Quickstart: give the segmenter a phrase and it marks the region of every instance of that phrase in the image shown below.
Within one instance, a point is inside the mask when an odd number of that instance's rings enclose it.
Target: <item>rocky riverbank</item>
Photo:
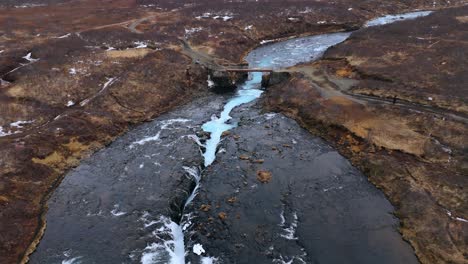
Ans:
[[[402,222],[401,231],[404,237],[410,241],[422,263],[466,263],[467,209],[466,205],[467,167],[466,153],[468,128],[465,112],[466,96],[466,74],[462,73],[467,67],[464,57],[448,55],[466,50],[466,31],[461,30],[466,24],[463,19],[467,14],[467,7],[439,11],[425,18],[397,23],[379,28],[363,29],[351,36],[349,40],[330,49],[319,62],[292,68],[288,80],[268,88],[264,102],[268,109],[282,112],[298,121],[313,134],[323,137],[364,172],[375,185],[382,189],[397,209],[396,214]],[[450,29],[439,33],[444,24],[451,24]],[[442,80],[454,79],[449,84]]]

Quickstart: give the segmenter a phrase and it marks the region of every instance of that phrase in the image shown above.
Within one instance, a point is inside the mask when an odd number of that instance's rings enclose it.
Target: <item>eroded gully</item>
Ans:
[[[380,191],[370,184],[362,174],[327,144],[299,127],[296,122],[280,114],[263,113],[255,101],[261,94],[261,75],[255,72],[246,83],[239,88],[235,95],[214,95],[202,98],[162,116],[129,132],[70,172],[50,199],[46,233],[29,263],[298,263],[417,263],[416,257],[397,231],[398,221],[392,214],[392,207]],[[281,68],[316,59],[329,47],[345,40],[352,33],[336,33],[295,39],[260,47],[250,53],[246,59],[252,67]],[[398,19],[413,18],[421,14],[376,20],[381,24]],[[231,134],[222,138],[223,132],[228,130]],[[367,26],[375,26],[377,22],[369,22]]]

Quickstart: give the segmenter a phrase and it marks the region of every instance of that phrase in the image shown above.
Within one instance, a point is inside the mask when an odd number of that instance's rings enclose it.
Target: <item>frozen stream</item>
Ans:
[[[193,263],[418,263],[412,251],[396,230],[398,222],[391,214],[393,209],[381,192],[369,183],[364,176],[328,145],[300,128],[294,121],[279,114],[262,114],[255,102],[261,95],[261,73],[253,73],[233,97],[212,95],[195,101],[136,128],[93,156],[69,173],[49,201],[46,232],[37,250],[31,257],[30,263]],[[259,47],[250,53],[246,59],[252,67],[280,68],[319,58],[327,48],[347,39],[351,33],[336,33],[295,39]],[[272,172],[272,178],[266,185],[255,179],[259,171]],[[393,17],[373,21],[371,26],[396,21]],[[228,137],[222,141],[221,134],[230,129],[237,137]],[[202,130],[211,134],[207,140],[200,138]],[[241,154],[256,162],[247,162],[238,158]],[[411,15],[404,18],[413,18],[418,15]],[[204,151],[200,156],[200,145]]]

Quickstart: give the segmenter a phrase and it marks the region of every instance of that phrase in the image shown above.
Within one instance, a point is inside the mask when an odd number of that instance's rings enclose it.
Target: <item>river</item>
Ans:
[[[294,121],[280,114],[264,113],[255,100],[261,96],[261,74],[255,72],[234,94],[212,95],[199,99],[132,130],[86,160],[68,174],[48,202],[47,229],[35,253],[31,256],[30,263],[294,263],[418,263],[414,253],[397,231],[399,221],[392,215],[393,209],[382,193],[367,181],[366,177],[322,140],[312,136]],[[246,57],[251,67],[281,68],[320,58],[326,49],[347,39],[351,33],[333,33],[284,41],[259,47]],[[402,19],[415,18],[419,13],[371,20],[366,26],[374,26]],[[229,129],[230,135],[221,137]]]

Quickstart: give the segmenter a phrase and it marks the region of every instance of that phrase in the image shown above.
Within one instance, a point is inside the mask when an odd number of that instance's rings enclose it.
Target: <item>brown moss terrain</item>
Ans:
[[[468,13],[468,7],[439,11],[425,19],[403,22],[379,28],[365,29],[352,36],[349,40],[331,49],[322,61],[290,68],[288,80],[268,88],[265,104],[269,110],[280,111],[297,120],[311,132],[324,138],[337,148],[357,166],[363,170],[374,184],[383,190],[397,209],[396,213],[402,222],[401,231],[405,239],[409,240],[422,263],[467,263],[468,212],[466,191],[468,166],[467,154],[468,124],[464,111],[455,111],[466,108],[466,61],[453,54],[466,53],[467,44],[464,40],[468,35],[456,18]],[[450,24],[451,28],[446,30],[443,37],[437,35],[437,26],[433,36],[440,38],[455,36],[460,41],[440,42],[441,49],[426,49],[426,45],[412,46],[413,39],[422,38],[432,26]],[[441,71],[438,63],[427,63],[427,58],[443,58],[452,70]],[[372,96],[362,96],[364,87],[368,87],[372,82]],[[405,54],[404,59],[388,60],[398,51]],[[420,99],[432,96],[432,105]],[[436,104],[443,95],[446,104]],[[401,100],[403,92],[410,95]],[[393,105],[393,97],[396,93],[398,97]],[[410,33],[402,33],[409,28]],[[446,83],[450,79],[454,82]]]
[[[273,39],[298,35],[348,30],[359,26],[368,19],[382,14],[400,12],[417,8],[442,8],[461,4],[465,1],[388,1],[384,3],[344,0],[331,2],[313,1],[249,1],[241,3],[205,0],[194,3],[186,1],[162,1],[158,2],[141,0],[97,1],[93,0],[65,1],[54,0],[46,1],[4,1],[0,5],[0,125],[5,135],[0,138],[0,263],[24,262],[39,240],[45,224],[42,218],[45,212],[47,198],[58,184],[66,171],[79,163],[80,159],[109,143],[133,125],[150,119],[206,92],[207,65],[214,62],[229,63],[241,61],[244,54],[265,39]],[[397,134],[389,144],[398,144],[408,159],[427,153],[419,144],[426,144],[435,154],[430,158],[443,160],[449,156],[424,136],[419,136],[416,144],[408,145]],[[460,244],[465,238],[455,231],[464,227],[461,223],[448,221],[452,236],[452,242],[442,246],[446,239],[437,242],[433,251],[442,252],[435,259],[444,259],[447,252]],[[455,199],[463,189],[435,188],[443,205],[456,201],[459,207],[447,206],[455,216],[464,216],[463,203]],[[422,165],[411,172],[422,183],[429,173],[442,182],[448,181],[446,177],[437,176],[437,171]],[[440,144],[466,141],[463,134],[453,125],[451,137],[443,136],[443,130],[438,130]],[[418,135],[409,131],[415,127],[426,127],[426,120],[407,124],[409,136]],[[367,125],[356,125],[355,129],[361,137],[374,121],[370,118]],[[400,209],[402,219],[411,219],[421,228],[427,218],[425,214],[421,220],[410,218]],[[444,127],[444,122],[425,117],[435,126]],[[182,38],[192,47],[191,51],[184,50],[181,45]],[[458,180],[459,170],[446,166],[453,171],[453,181]],[[457,14],[456,22],[464,23],[464,15]],[[454,251],[453,260],[459,260],[461,252]],[[410,233],[417,231],[409,228],[405,235],[411,239]],[[377,142],[383,131],[374,135]],[[19,121],[28,121],[19,125],[11,125]],[[407,200],[393,198],[394,203]],[[415,246],[423,258],[425,253]],[[422,194],[421,201],[429,197]],[[401,115],[398,109],[393,115]],[[458,162],[454,154],[451,160]],[[382,155],[389,159],[394,156]],[[193,63],[200,59],[201,64]],[[402,194],[396,191],[395,197]]]
[[[468,9],[466,8],[448,9],[414,21],[406,21],[381,27],[371,28],[357,32],[347,41],[346,45],[339,45],[329,50],[323,58],[330,59],[345,59],[353,70],[366,76],[349,92],[357,94],[391,98],[395,97],[420,104],[443,108],[467,114],[468,75],[465,73],[468,66],[465,49],[468,44],[468,34],[466,34]]]

